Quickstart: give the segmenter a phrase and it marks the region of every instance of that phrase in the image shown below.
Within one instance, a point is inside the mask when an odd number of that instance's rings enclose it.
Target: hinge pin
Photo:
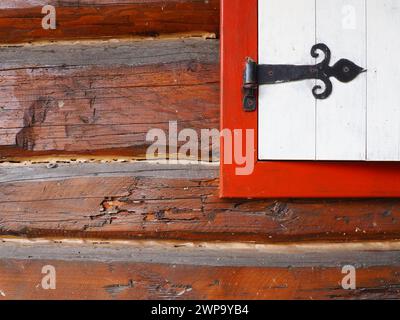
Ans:
[[[243,88],[244,92],[243,107],[246,112],[255,112],[257,104],[256,93],[258,87],[257,70],[257,63],[250,58],[246,58],[246,63],[244,75],[244,81]]]

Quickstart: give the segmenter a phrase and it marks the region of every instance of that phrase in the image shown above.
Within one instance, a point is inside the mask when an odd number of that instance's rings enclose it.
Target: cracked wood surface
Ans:
[[[146,141],[146,133],[154,127],[168,132],[169,121],[178,121],[178,129],[191,128],[197,130],[219,128],[219,98],[218,41],[198,38],[152,41],[129,41],[97,43],[6,47],[0,50],[0,115],[1,119],[0,138],[0,158],[4,160],[24,155],[29,157],[44,154],[70,154],[72,159],[77,154],[93,155],[97,153],[102,155],[142,157],[150,143]]]
[[[169,239],[192,240],[253,241],[262,243],[294,241],[350,241],[400,239],[400,201],[396,199],[352,200],[289,200],[285,201],[265,200],[236,200],[218,199],[218,165],[161,164],[145,162],[130,163],[113,163],[59,164],[55,167],[44,164],[31,166],[15,165],[0,165],[0,229],[2,235],[36,236],[116,238],[125,239]]]
[[[397,299],[400,293],[400,264],[398,248],[379,244],[367,246],[333,246],[321,244],[315,247],[287,246],[251,247],[241,248],[234,245],[220,245],[177,243],[144,243],[123,244],[89,243],[71,244],[60,242],[27,242],[3,240],[0,250],[0,283],[1,299],[203,299]],[[40,283],[43,276],[41,270],[44,265],[52,265],[56,268],[57,290],[41,290]],[[343,278],[342,269],[346,265],[352,265],[356,268],[357,282],[357,290],[343,290],[341,284]]]
[[[147,162],[125,163],[79,163],[73,162],[56,164],[0,164],[0,235],[9,237],[0,244],[0,299],[63,299],[67,298],[116,299],[148,298],[153,299],[328,299],[398,298],[400,294],[399,248],[380,242],[375,247],[368,242],[400,239],[400,201],[396,199],[354,200],[223,200],[218,198],[218,165],[169,164]],[[48,0],[2,0],[0,4],[0,139],[0,161],[72,159],[123,159],[142,158],[148,146],[144,136],[152,128],[167,130],[169,121],[178,121],[179,128],[210,129],[219,128],[219,40],[213,39],[219,35],[219,0]],[[357,291],[341,290],[341,268],[345,263],[357,266]],[[41,270],[45,264],[55,265],[57,272],[57,291],[40,290]],[[41,8],[45,3],[57,6],[57,30],[43,30]],[[54,242],[45,243],[18,239],[11,241],[9,236],[55,238]],[[249,244],[254,242],[267,244],[291,242],[295,245],[280,245],[275,248]],[[313,242],[305,251],[299,250],[299,242]],[[339,242],[334,249],[317,241]],[[48,43],[48,41],[86,39],[86,41]],[[42,42],[34,45],[14,45],[27,41]],[[154,239],[128,244],[124,240]],[[120,243],[107,243],[110,239],[123,239]],[[192,241],[204,241],[200,244],[187,243]],[[99,238],[95,244],[88,238]]]
[[[156,37],[175,33],[200,34],[205,32],[218,34],[219,28],[219,0],[162,0],[92,0],[88,1],[76,0],[1,0],[0,5],[0,43],[17,43],[35,41],[43,41],[69,39],[88,39],[93,38],[97,39],[127,37]],[[41,13],[44,5],[52,5],[56,7],[57,26],[55,30],[43,30],[42,25],[42,20],[45,15]]]

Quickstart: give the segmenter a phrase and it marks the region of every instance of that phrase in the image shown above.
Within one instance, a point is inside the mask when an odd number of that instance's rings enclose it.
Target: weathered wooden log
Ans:
[[[114,42],[83,44],[53,45],[3,48],[0,52],[0,158],[11,159],[25,156],[29,157],[42,154],[83,154],[124,155],[141,158],[151,142],[146,141],[146,133],[155,128],[168,132],[170,121],[177,121],[179,130],[186,128],[195,129],[200,135],[200,129],[219,128],[219,101],[218,41],[194,38],[164,41]]]
[[[82,243],[31,243],[19,242],[3,242],[0,248],[0,299],[203,299],[398,299],[400,292],[400,275],[399,244],[342,245],[294,246],[290,245],[259,247],[231,243],[226,245],[206,244],[141,242],[132,244]],[[51,266],[55,274],[56,290],[43,290],[42,283],[44,266]],[[356,290],[344,290],[342,283],[345,276],[343,266],[354,266]]]
[[[125,239],[172,239],[189,240],[254,241],[262,243],[273,242],[318,241],[352,241],[400,238],[400,203],[399,199],[373,200],[290,200],[286,201],[264,200],[224,200],[218,198],[218,165],[173,165],[138,162],[137,163],[91,164],[60,164],[56,167],[38,164],[33,166],[13,165],[0,165],[0,226],[2,235],[38,236],[118,238]]]
[[[42,41],[72,39],[96,39],[128,37],[156,37],[170,34],[183,33],[194,35],[206,32],[215,34],[219,33],[219,0],[202,1],[198,0],[121,0],[45,0],[2,0],[0,4],[0,43],[18,43],[34,41]],[[53,5],[56,9],[56,29],[43,29],[41,20],[46,16],[47,10],[43,15],[42,8],[46,5]]]

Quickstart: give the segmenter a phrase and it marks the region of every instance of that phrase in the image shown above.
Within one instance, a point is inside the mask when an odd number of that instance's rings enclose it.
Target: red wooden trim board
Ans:
[[[281,161],[256,161],[253,174],[246,176],[239,176],[235,174],[236,164],[224,164],[223,144],[221,142],[221,196],[229,198],[352,198],[379,197],[400,197],[400,163],[386,162],[378,163],[361,162]],[[222,70],[221,106],[222,110],[221,129],[255,129],[257,139],[258,112],[245,113],[242,108],[242,75],[246,56],[258,60],[258,0],[222,0],[221,39],[221,60]],[[256,140],[254,151],[256,160],[258,153]]]

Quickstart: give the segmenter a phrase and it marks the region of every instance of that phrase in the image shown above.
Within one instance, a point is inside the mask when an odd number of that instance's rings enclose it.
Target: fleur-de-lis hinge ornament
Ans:
[[[243,107],[245,111],[255,111],[257,103],[256,95],[256,91],[259,85],[277,84],[282,83],[297,81],[315,79],[324,82],[324,89],[318,83],[313,88],[312,93],[316,99],[326,99],[332,94],[333,86],[330,78],[333,77],[341,82],[346,83],[350,82],[367,70],[346,59],[341,59],[332,66],[330,66],[331,56],[331,51],[327,45],[321,43],[313,46],[311,50],[311,55],[314,59],[319,57],[318,51],[322,51],[325,56],[322,62],[315,65],[259,65],[250,58],[246,58],[246,64],[244,74],[244,83],[243,87],[244,93]]]

